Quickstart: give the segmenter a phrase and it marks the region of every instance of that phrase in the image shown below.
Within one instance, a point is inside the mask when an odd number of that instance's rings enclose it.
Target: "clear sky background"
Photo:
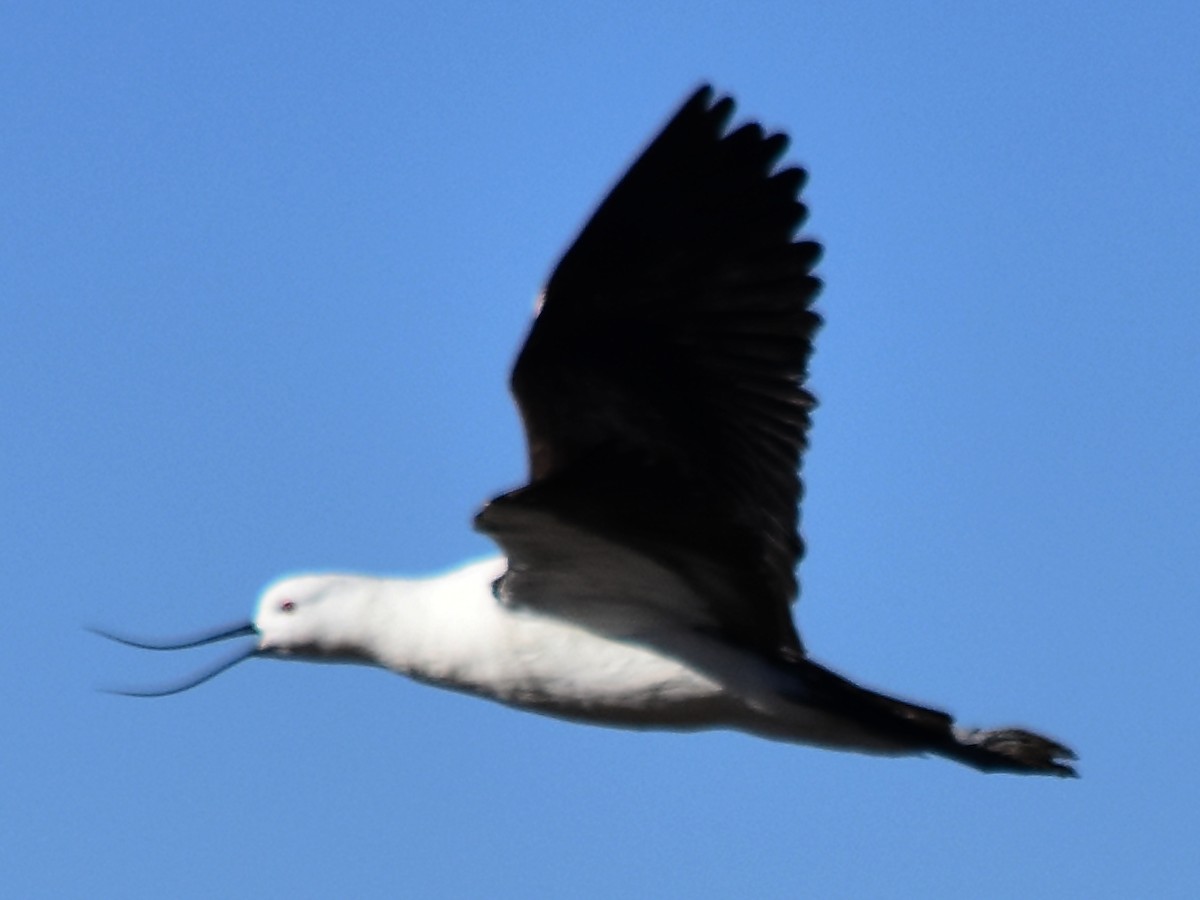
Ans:
[[[338,4],[246,3],[4,4],[0,14],[0,517],[0,893],[7,897],[949,897],[1193,897],[1200,893],[1197,644],[1200,538],[1200,16],[1194,3],[1039,3]],[[790,158],[811,168],[809,232],[826,243],[824,315],[811,382],[821,399],[808,461],[801,629],[815,657],[865,682],[949,710],[971,725],[1027,724],[1078,749],[1082,781],[985,776],[943,760],[880,760],[754,740],[736,733],[645,734],[572,726],[413,684],[380,670],[253,661],[188,694],[147,702],[99,694],[98,686],[161,685],[201,668],[225,651],[149,654],[100,641],[84,625],[169,637],[248,616],[261,586],[283,571],[339,569],[419,574],[491,551],[468,524],[479,503],[524,478],[523,440],[504,383],[541,281],[598,199],[676,105],[703,79],[737,96],[741,114],[792,133]]]

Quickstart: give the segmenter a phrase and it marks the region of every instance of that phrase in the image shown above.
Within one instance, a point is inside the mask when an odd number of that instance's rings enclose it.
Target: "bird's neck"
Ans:
[[[489,674],[484,670],[494,653],[490,653],[503,629],[503,612],[491,592],[492,582],[504,572],[505,561],[498,557],[468,564],[439,575],[420,579],[386,579],[376,582],[364,642],[374,662],[401,673],[448,686],[471,689],[486,682]]]

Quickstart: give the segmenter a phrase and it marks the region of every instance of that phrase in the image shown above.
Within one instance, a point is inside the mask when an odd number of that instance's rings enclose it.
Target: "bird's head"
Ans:
[[[272,584],[262,594],[252,623],[259,637],[257,652],[262,655],[290,656],[333,661],[362,659],[362,652],[358,647],[361,630],[357,600],[361,595],[362,579],[339,575],[302,575],[282,579]]]

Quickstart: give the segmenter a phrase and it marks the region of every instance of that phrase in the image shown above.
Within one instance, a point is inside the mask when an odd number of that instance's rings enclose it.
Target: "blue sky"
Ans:
[[[0,12],[0,497],[0,569],[8,618],[0,634],[0,893],[15,896],[827,897],[1194,896],[1200,885],[1196,776],[1200,470],[1200,104],[1200,14],[1187,3],[833,4],[254,4],[6,4]],[[572,726],[415,685],[381,671],[253,661],[190,693],[157,702],[109,697],[98,686],[162,684],[201,668],[221,651],[156,656],[109,644],[83,631],[88,623],[145,635],[175,635],[248,616],[261,586],[284,571],[338,569],[419,574],[491,550],[468,522],[482,500],[522,480],[524,447],[504,382],[539,284],[596,201],[678,102],[703,79],[737,96],[741,113],[792,133],[790,158],[811,168],[809,232],[826,243],[822,330],[811,381],[821,400],[808,461],[800,627],[815,657],[864,682],[952,711],[970,725],[1026,724],[1060,737],[1080,751],[1082,781],[985,776],[940,760],[880,760],[764,742],[733,733],[643,734]]]

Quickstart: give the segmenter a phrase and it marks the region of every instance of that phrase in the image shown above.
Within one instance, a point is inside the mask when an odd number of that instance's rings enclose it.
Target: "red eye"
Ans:
[[[286,613],[292,613],[295,609],[295,603],[291,600],[283,600],[279,607],[280,611]]]

